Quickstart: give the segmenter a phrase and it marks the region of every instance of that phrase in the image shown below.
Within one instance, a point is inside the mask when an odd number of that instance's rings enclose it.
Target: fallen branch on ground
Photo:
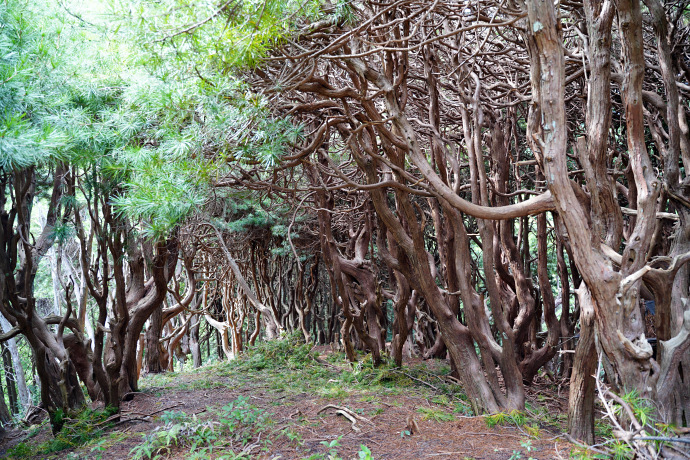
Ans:
[[[317,413],[318,414],[324,411],[331,408],[336,410],[336,414],[341,415],[348,419],[351,422],[353,431],[358,432],[362,430],[356,425],[357,420],[358,420],[374,425],[370,420],[357,414],[351,410],[345,407],[342,407],[329,404],[320,409]]]

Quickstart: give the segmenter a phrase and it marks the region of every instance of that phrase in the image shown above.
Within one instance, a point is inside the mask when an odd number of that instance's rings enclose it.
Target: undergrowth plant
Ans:
[[[59,410],[56,415],[62,425],[62,429],[52,438],[36,446],[30,445],[26,442],[22,442],[6,452],[7,458],[21,459],[36,455],[41,456],[76,448],[100,438],[113,424],[108,418],[114,414],[112,409],[100,410],[85,409],[73,418],[65,416]]]
[[[524,426],[527,420],[527,417],[525,413],[517,410],[513,410],[508,413],[500,412],[484,416],[484,420],[488,427],[491,428],[497,425],[513,425],[519,427]]]
[[[527,456],[526,460],[537,460],[529,454],[536,449],[532,445],[531,440],[524,440],[519,443],[525,451]],[[513,450],[512,454],[509,458],[509,460],[516,460],[525,458],[523,454],[522,450],[516,450]]]
[[[443,410],[431,407],[421,407],[417,410],[422,416],[422,420],[429,420],[437,422],[443,422],[452,421],[456,418],[453,415],[448,413]]]
[[[657,420],[657,408],[654,402],[641,396],[638,391],[633,390],[620,394],[615,394],[599,377],[602,373],[602,357],[600,354],[596,381],[597,392],[602,409],[603,419],[595,426],[595,434],[604,440],[595,447],[582,446],[571,450],[571,457],[581,460],[610,458],[616,460],[655,460],[661,458],[676,458],[676,449],[672,443],[679,441],[677,434],[672,429],[672,425],[661,423]]]
[[[299,331],[291,334],[286,334],[285,337],[279,340],[274,340],[258,343],[238,359],[228,364],[232,368],[236,368],[257,371],[267,369],[286,368],[292,370],[304,368],[305,365],[313,363],[313,355],[311,355],[312,344],[304,343],[303,337]]]
[[[224,458],[236,460],[249,457],[252,451],[262,448],[262,444],[258,441],[251,443],[260,433],[269,429],[269,418],[263,411],[248,403],[247,397],[239,397],[227,405],[211,420],[201,420],[195,415],[190,416],[180,411],[170,411],[163,414],[160,419],[166,424],[143,437],[143,442],[131,450],[130,454],[134,460],[163,458],[179,448],[188,449],[189,458],[210,458],[222,450]],[[230,447],[238,445],[242,449],[235,453]]]

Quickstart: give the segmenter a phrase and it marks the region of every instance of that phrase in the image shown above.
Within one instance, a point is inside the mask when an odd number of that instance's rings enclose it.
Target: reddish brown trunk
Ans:
[[[580,328],[579,339],[575,351],[574,364],[570,381],[570,392],[568,410],[568,431],[571,436],[590,445],[594,443],[594,403],[596,383],[594,377],[597,367],[597,360],[595,348],[595,334],[594,309],[591,296],[586,286],[582,284],[577,292],[580,306]]]
[[[149,319],[150,325],[146,330],[146,373],[159,373],[164,372],[165,368],[162,359],[162,353],[160,341],[162,337],[162,309],[160,308],[154,310],[154,311]]]

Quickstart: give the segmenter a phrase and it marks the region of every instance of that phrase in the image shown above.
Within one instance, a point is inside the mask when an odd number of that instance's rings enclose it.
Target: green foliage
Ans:
[[[429,420],[437,422],[443,422],[452,421],[456,418],[452,415],[442,410],[434,408],[421,407],[416,410],[422,415],[422,420]]]
[[[145,235],[159,239],[205,202],[209,182],[225,174],[228,162],[258,162],[268,168],[274,167],[286,151],[286,145],[293,144],[301,138],[301,128],[293,125],[287,120],[275,119],[271,116],[263,97],[251,93],[247,85],[238,80],[226,77],[216,78],[213,86],[181,75],[170,77],[140,77],[126,87],[121,97],[121,104],[107,115],[106,127],[123,136],[121,144],[110,156],[109,171],[125,180],[122,194],[114,198],[113,202],[122,213],[140,225]]]
[[[431,398],[431,402],[442,406],[449,406],[450,404],[450,400],[448,396],[446,395],[438,395]]]
[[[360,445],[360,449],[358,453],[358,459],[361,460],[374,460],[374,458],[370,449],[365,445]]]
[[[50,162],[63,158],[67,140],[65,133],[56,128],[48,120],[52,106],[61,96],[59,88],[52,79],[53,60],[58,54],[52,43],[58,40],[59,32],[44,10],[29,2],[12,0],[0,4],[0,99],[0,170],[19,169]],[[49,3],[43,6],[50,8]]]
[[[34,448],[25,442],[20,442],[15,446],[7,450],[6,453],[8,459],[23,459],[31,457],[35,452]]]
[[[184,423],[189,421],[189,417],[185,412],[181,411],[164,411],[160,418],[165,424],[169,424]]]
[[[304,339],[302,333],[297,331],[280,339],[260,342],[254,347],[248,349],[247,353],[231,363],[231,366],[249,370],[277,369],[282,368],[291,369],[302,369],[307,365],[313,362],[311,351],[312,345],[304,343]]]
[[[113,424],[106,419],[114,414],[112,410],[101,411],[89,409],[85,409],[74,418],[68,417],[60,409],[52,415],[53,425],[57,424],[62,427],[55,437],[41,444],[37,448],[26,443],[20,443],[7,453],[10,458],[27,458],[26,452],[30,451],[31,455],[45,455],[78,447],[93,441],[102,436]]]
[[[621,399],[630,406],[636,419],[643,426],[647,426],[652,421],[651,418],[654,412],[654,408],[648,399],[642,398],[636,390],[633,390],[621,396]],[[613,406],[615,412],[618,417],[624,416],[623,407],[617,404]]]
[[[501,412],[489,415],[484,416],[484,420],[488,427],[491,428],[497,425],[514,425],[519,427],[525,425],[527,418],[525,413],[517,410],[513,410],[509,413]]]
[[[579,447],[573,447],[570,452],[569,457],[577,460],[581,460],[608,459],[612,458],[608,454],[604,454],[597,452],[595,452],[590,449]]]
[[[144,442],[132,449],[130,453],[133,459],[154,458],[159,458],[165,453],[169,453],[172,447],[185,443],[194,444],[200,439],[209,440],[209,434],[213,433],[212,426],[205,423],[200,423],[194,418],[183,417],[184,419],[177,422],[167,422],[162,429],[158,429],[149,435],[144,435]]]
[[[53,440],[47,442],[44,448],[44,452],[49,453],[79,446],[101,436],[112,424],[106,421],[114,412],[110,410],[98,411],[90,409],[86,409],[79,414],[76,419],[64,417],[59,421],[62,423],[62,428]]]
[[[216,2],[122,2],[112,7],[123,14],[121,23],[103,20],[102,5],[90,6],[85,13],[97,25],[88,27],[69,16],[49,16],[47,11],[65,11],[49,2],[36,9],[30,3],[15,0],[0,5],[0,82],[0,169],[19,168],[65,160],[81,169],[86,198],[90,195],[107,196],[110,203],[146,238],[162,240],[206,202],[211,182],[230,173],[234,162],[258,164],[269,170],[277,165],[289,146],[302,139],[302,128],[287,120],[272,117],[266,97],[253,93],[249,85],[226,72],[229,68],[253,65],[264,56],[267,48],[274,45],[304,17],[313,19],[321,15],[318,1],[227,2],[221,10]],[[150,41],[151,35],[173,35],[188,23],[204,25],[165,41]],[[276,232],[284,236],[283,212],[277,212],[264,224],[276,226]],[[70,224],[55,227],[55,238],[64,242],[73,236]],[[149,44],[143,50],[131,45],[138,42]],[[77,197],[70,197],[73,208],[79,208]],[[140,20],[130,29],[133,17]],[[242,229],[248,222],[241,222],[237,226]],[[146,40],[131,40],[144,35]]]
[[[614,441],[610,446],[611,457],[615,460],[630,460],[635,458],[635,453],[628,443],[620,441]]]
[[[340,460],[340,457],[338,456],[337,447],[340,447],[340,441],[343,436],[339,436],[339,437],[331,441],[321,441],[321,444],[325,446],[328,450],[327,457],[322,457],[330,460]]]
[[[200,79],[183,60],[190,56],[179,50],[153,67],[151,60],[141,58],[141,51],[131,46],[130,36],[121,33],[104,40],[99,29],[84,29],[64,19],[45,18],[21,2],[14,1],[0,5],[0,17],[3,27],[0,31],[0,81],[4,80],[0,95],[0,168],[21,168],[57,160],[65,160],[91,173],[84,180],[92,189],[85,192],[108,196],[121,215],[131,220],[145,237],[161,240],[206,201],[210,181],[227,173],[229,162],[258,162],[268,168],[274,167],[286,151],[286,145],[300,141],[302,129],[289,121],[272,117],[265,98],[252,92],[247,84],[222,72]],[[218,25],[226,29],[262,29],[255,41],[270,44],[266,39],[275,21],[284,21],[288,12],[303,14],[303,3],[275,1],[262,5],[258,2],[238,2],[241,11],[235,11]],[[203,3],[178,9],[173,22],[207,14],[206,9],[217,9],[217,4]],[[148,2],[137,4],[141,9],[162,7],[168,15],[175,1],[163,6]],[[204,32],[204,39],[224,50],[235,50]],[[69,237],[69,226],[58,229],[60,238]],[[61,40],[65,43],[59,50],[45,44]],[[136,6],[127,2],[123,9],[132,12]],[[74,54],[84,59],[56,59]],[[260,15],[262,19],[251,21],[251,15]]]
[[[121,19],[111,25],[122,31],[135,24],[135,29],[126,31],[133,35],[132,39],[144,44],[147,54],[141,57],[154,65],[177,59],[185,61],[200,72],[225,74],[232,69],[253,67],[260,63],[270,49],[282,41],[291,32],[299,27],[301,18],[317,19],[321,14],[319,0],[273,0],[257,1],[243,0],[222,2],[206,1],[191,3],[181,0],[165,0],[158,2],[143,2],[133,3],[123,0],[114,4],[114,11]]]
[[[226,200],[226,211],[222,218],[215,220],[214,223],[218,228],[230,233],[244,233],[256,229],[270,230],[273,235],[280,236],[285,236],[287,232],[282,230],[288,228],[284,224],[285,217],[289,211],[287,207],[267,199],[256,201],[250,194],[238,192],[224,194],[221,191],[218,196]]]
[[[346,24],[353,24],[356,20],[356,16],[353,9],[351,3],[353,2],[350,0],[336,0],[334,6],[334,10],[332,16],[334,22]]]
[[[594,429],[595,435],[600,438],[610,438],[613,436],[612,427],[608,420],[604,419],[595,420],[595,425]]]
[[[541,431],[538,425],[534,423],[530,425],[525,425],[524,428],[526,432],[531,438],[538,439],[540,435]]]
[[[527,460],[536,460],[529,453],[536,449],[532,445],[531,440],[525,440],[520,442],[521,446],[524,448],[526,453],[528,457]],[[520,450],[513,450],[512,454],[509,458],[509,460],[515,460],[523,458],[523,452]]]
[[[262,426],[265,421],[265,417],[262,411],[259,410],[248,402],[248,398],[240,396],[234,401],[223,407],[222,416],[220,420],[221,425],[224,425],[230,432],[237,432],[239,427],[244,425],[247,426],[258,424]]]
[[[239,441],[241,446],[245,446],[262,431],[267,430],[269,426],[269,417],[256,407],[250,404],[247,398],[240,397],[224,407],[216,415],[217,421],[211,420],[200,420],[194,415],[190,416],[180,411],[167,411],[160,418],[166,424],[151,433],[143,436],[143,442],[131,450],[130,454],[133,459],[151,459],[162,458],[172,452],[176,448],[188,448],[189,458],[208,458]],[[249,452],[242,451],[238,453],[232,452],[228,458],[238,459],[248,457]]]
[[[106,436],[92,440],[85,446],[91,454],[90,458],[97,460],[101,460],[109,457],[107,453],[108,449],[117,444],[128,436],[124,433],[115,431]]]

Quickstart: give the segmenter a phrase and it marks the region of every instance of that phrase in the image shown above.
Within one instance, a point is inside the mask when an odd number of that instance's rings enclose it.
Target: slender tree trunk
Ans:
[[[571,436],[590,445],[594,443],[594,409],[595,387],[596,383],[594,377],[597,367],[597,361],[595,347],[595,335],[594,308],[591,295],[583,282],[577,291],[580,307],[580,336],[575,351],[574,364],[570,381],[570,391],[568,411],[568,431]]]
[[[149,326],[146,331],[146,373],[160,373],[164,372],[165,368],[162,362],[160,340],[162,336],[162,309],[157,307],[149,319]]]
[[[396,281],[397,289],[394,304],[393,339],[391,343],[391,354],[396,366],[402,366],[403,354],[403,349],[408,338],[409,333],[414,321],[414,304],[411,302],[412,296],[408,283],[400,273],[396,271],[394,274]]]
[[[190,347],[190,351],[192,355],[194,369],[202,366],[202,353],[199,341],[199,335],[201,319],[196,315],[192,320],[193,323],[190,330],[189,335]]]
[[[3,386],[0,378],[0,434],[5,431],[4,426],[11,421],[12,418],[5,401],[5,396]]]
[[[250,346],[253,346],[260,334],[262,321],[261,319],[262,317],[261,311],[257,310],[254,317],[254,329],[250,337],[248,342]]]
[[[13,414],[18,414],[20,410],[15,374],[17,373],[13,367],[12,359],[10,353],[10,351],[5,342],[1,342],[0,346],[2,349],[2,358],[9,402],[9,408]]]
[[[27,408],[31,401],[29,391],[26,382],[24,371],[19,354],[17,343],[15,338],[5,341],[11,355],[15,378],[20,402],[24,410]],[[12,328],[9,322],[0,313],[0,332],[7,332]]]
[[[216,355],[219,360],[223,360],[225,357],[222,340],[221,333],[219,330],[214,328],[216,340]]]

